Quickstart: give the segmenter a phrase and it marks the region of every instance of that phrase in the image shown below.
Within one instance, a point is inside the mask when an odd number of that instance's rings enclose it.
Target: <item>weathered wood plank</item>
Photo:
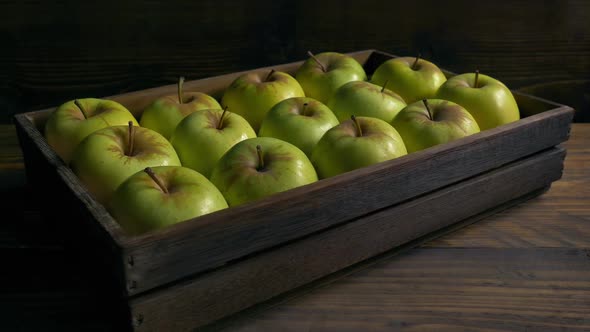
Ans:
[[[81,201],[93,218],[98,220],[111,235],[117,245],[124,248],[123,261],[133,261],[133,264],[124,264],[129,294],[137,294],[179,279],[215,268],[258,251],[290,241],[417,196],[497,167],[558,144],[569,137],[569,127],[574,111],[570,108],[524,95],[518,95],[523,116],[530,115],[519,121],[413,154],[288,191],[250,204],[218,212],[141,236],[127,238],[103,206],[93,201],[73,174],[53,152],[36,128],[41,129],[48,110],[16,116],[16,123],[23,128],[24,138],[35,142],[31,152],[39,151],[59,172],[60,178],[72,188],[76,200]],[[174,86],[168,86],[111,97],[140,112],[148,97],[171,92]],[[230,83],[238,73],[191,82],[186,85],[214,94]],[[384,53],[369,51],[362,51],[352,54],[362,63],[366,62],[368,71],[392,56]],[[292,63],[271,67],[292,72],[300,64]],[[39,179],[31,168],[31,179]]]
[[[265,311],[262,315],[253,316],[251,311],[247,312],[238,320],[232,318],[223,322],[229,325],[226,331],[290,330],[297,331],[309,328],[325,331],[338,330],[345,324],[365,331],[372,322],[407,322],[406,327],[421,326],[422,317],[400,309],[402,305],[392,306],[386,301],[398,299],[404,303],[417,296],[416,291],[421,291],[422,296],[418,304],[427,304],[426,293],[433,293],[440,302],[464,305],[471,299],[485,300],[495,293],[505,293],[505,289],[492,287],[484,294],[465,292],[460,286],[460,280],[469,281],[478,268],[468,268],[481,262],[489,242],[495,243],[484,230],[490,226],[487,219],[469,227],[442,238],[446,241],[435,241],[437,250],[412,250],[397,259],[378,259],[384,263],[376,266],[383,274],[388,269],[390,277],[367,283],[358,278],[358,273],[335,282],[329,278],[321,281],[331,285],[302,296],[317,287],[318,283],[309,288],[295,291],[290,297],[298,298],[279,305],[274,301],[270,303],[276,309],[270,309],[266,306],[258,306],[256,312]],[[46,233],[32,223],[47,223],[40,216],[38,203],[29,201],[16,206],[16,202],[25,198],[12,195],[13,203],[5,205],[15,210],[25,208],[23,220],[15,213],[1,221],[0,231],[12,248],[19,248],[17,253],[0,248],[0,256],[19,260],[28,264],[12,264],[4,259],[2,280],[11,280],[11,296],[0,305],[4,314],[2,327],[8,330],[31,330],[52,329],[62,331],[111,331],[119,327],[112,315],[103,311],[101,315],[93,315],[94,309],[90,306],[96,299],[92,286],[69,281],[83,278],[78,267],[80,261],[64,261],[65,252],[46,245],[48,240],[55,240],[53,233]],[[527,236],[526,252],[538,254],[522,255],[522,263],[514,260],[516,251],[509,249],[489,249],[506,254],[487,259],[486,264],[507,271],[506,265],[519,266],[519,274],[532,273],[539,277],[545,266],[554,266],[556,271],[551,273],[552,280],[538,285],[532,296],[544,295],[525,304],[551,302],[557,304],[552,308],[534,308],[549,318],[541,319],[558,325],[564,314],[563,308],[575,308],[567,301],[583,298],[586,289],[571,287],[573,295],[556,286],[559,280],[569,280],[580,273],[589,274],[570,264],[573,250],[543,249],[542,253],[534,249],[546,243],[560,245],[548,237],[553,228]],[[516,226],[529,219],[530,214],[551,195],[559,201],[549,207],[555,211],[562,212],[562,204],[570,213],[588,206],[588,195],[581,192],[582,201],[577,200],[574,193],[556,191],[563,182],[573,182],[588,187],[590,124],[573,124],[571,138],[563,145],[568,149],[563,178],[552,185],[552,189],[542,197],[505,213],[506,225],[502,230],[507,237],[514,237],[512,224]],[[13,127],[8,125],[0,125],[0,134],[7,139],[0,141],[0,154],[14,156],[15,160],[22,160]],[[482,318],[473,319],[458,310],[446,313],[436,312],[439,319],[454,319],[454,330],[462,330],[470,321],[471,330],[477,330],[478,322],[486,323]],[[577,233],[589,233],[590,223],[582,222],[575,232],[558,232],[565,237],[558,242],[580,247],[584,244]],[[532,317],[539,317],[533,312],[525,315],[519,314],[513,326],[515,330],[525,330]],[[435,261],[442,271],[436,278],[423,279],[424,274],[417,274],[431,266],[429,259]],[[458,249],[452,238],[461,237],[463,242],[480,242],[482,249]],[[410,279],[404,278],[402,285],[390,275],[402,271],[405,265],[415,275]],[[459,283],[455,287],[442,289],[442,293],[433,291],[440,279]],[[504,298],[495,298],[491,304],[514,307],[516,299]],[[507,311],[494,314],[495,322],[504,321],[514,313]],[[563,213],[556,213],[549,225],[569,226],[560,223]],[[0,183],[4,183],[11,175],[0,166]],[[48,266],[52,274],[37,275],[40,266]],[[362,276],[376,272],[374,268],[360,267]],[[346,311],[352,303],[363,303],[352,314]],[[399,293],[401,286],[414,291],[404,295]],[[502,285],[497,275],[490,282]],[[505,246],[519,245],[519,242],[505,242]],[[516,210],[520,217],[510,218],[511,213]],[[40,253],[32,253],[29,248],[39,248]],[[447,251],[442,247],[447,245],[456,247]],[[24,223],[23,228],[8,226]],[[392,327],[400,330],[404,325],[398,324]],[[487,308],[480,308],[480,318]],[[390,294],[389,300],[379,294]],[[44,282],[37,284],[36,275]],[[561,258],[556,252],[567,253]],[[362,287],[363,291],[357,291],[355,287]],[[542,330],[537,324],[534,330]],[[507,329],[499,324],[498,329]],[[30,238],[24,231],[32,233]]]
[[[558,114],[558,110],[546,112],[524,119],[519,122],[480,133],[467,138],[409,155],[405,157],[355,171],[276,195],[260,201],[201,217],[197,221],[178,224],[158,232],[137,237],[129,240],[126,253],[134,258],[136,265],[127,267],[128,278],[135,281],[137,288],[130,293],[140,292],[173,280],[172,276],[180,277],[217,267],[237,258],[295,239],[419,195],[505,164],[516,159],[555,145],[567,138],[571,113]]]
[[[260,312],[244,315],[238,319],[229,319],[209,329],[238,332],[261,331],[443,331],[471,331],[478,332],[503,331],[590,331],[590,259],[587,251],[579,249],[535,248],[522,249],[504,248],[458,248],[454,249],[424,248],[409,251],[393,258],[386,258],[368,268],[356,272],[338,280],[333,280],[328,287],[309,289],[306,294],[299,293]]]
[[[567,154],[564,164],[564,175],[560,181],[555,182],[546,194],[527,203],[489,218],[475,226],[465,228],[449,236],[430,242],[426,246],[439,247],[552,247],[590,248],[590,204],[587,200],[590,196],[590,124],[575,124],[572,129],[572,139],[562,144],[567,150]]]
[[[57,231],[61,240],[72,248],[76,248],[81,260],[87,261],[86,268],[91,269],[105,278],[106,282],[113,283],[123,295],[126,285],[123,274],[121,249],[117,242],[117,232],[118,227],[114,221],[107,223],[112,219],[104,207],[96,203],[80,183],[71,170],[61,160],[49,146],[35,126],[25,115],[19,114],[15,118],[17,132],[25,160],[28,181],[35,185],[34,198],[40,205],[40,209],[44,214],[47,226]],[[101,220],[100,224],[95,220]]]
[[[402,55],[413,55],[419,52],[442,67],[466,71],[478,68],[484,73],[500,78],[511,88],[550,81],[588,79],[590,64],[590,35],[586,26],[590,16],[590,5],[585,0],[551,1],[535,7],[529,1],[513,1],[499,6],[492,2],[454,1],[450,3],[428,0],[412,3],[397,1],[367,1],[360,4],[354,1],[268,1],[206,0],[195,2],[171,1],[126,1],[103,0],[99,3],[24,1],[2,1],[2,19],[0,23],[3,39],[8,45],[0,55],[0,91],[1,119],[11,113],[51,106],[83,95],[97,97],[173,83],[180,74],[195,79],[262,66],[266,64],[301,60],[308,49],[314,51],[334,50],[343,52],[367,48],[376,48]],[[109,18],[104,21],[86,19],[86,13]],[[476,15],[473,19],[459,19]]]
[[[430,233],[547,186],[561,176],[564,151],[560,149],[553,149],[437,191],[405,203],[367,215],[347,224],[265,252],[168,288],[154,291],[131,300],[132,313],[136,320],[143,322],[136,331],[160,331],[164,330],[187,331],[287,291]]]

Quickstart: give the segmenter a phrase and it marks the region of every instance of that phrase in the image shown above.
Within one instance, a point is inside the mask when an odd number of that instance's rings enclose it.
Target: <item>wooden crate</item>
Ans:
[[[43,197],[48,218],[78,250],[82,251],[97,269],[108,275],[125,306],[129,327],[137,331],[188,331],[310,282],[375,255],[437,232],[446,227],[463,224],[495,209],[508,206],[539,193],[561,176],[565,151],[554,147],[568,139],[574,109],[542,99],[514,92],[521,114],[522,120],[399,158],[323,180],[247,204],[210,214],[157,231],[134,237],[126,235],[105,209],[92,198],[75,176],[49,146],[43,136],[44,123],[53,109],[15,115],[15,121],[29,180]],[[176,85],[170,85],[111,97],[126,106],[139,119],[144,108],[156,97],[175,93]],[[224,90],[241,72],[184,83],[186,91],[201,91],[219,98]],[[373,50],[350,53],[362,64],[369,75],[384,61],[395,56]],[[253,70],[266,72],[273,69],[293,74],[302,62],[296,62]]]

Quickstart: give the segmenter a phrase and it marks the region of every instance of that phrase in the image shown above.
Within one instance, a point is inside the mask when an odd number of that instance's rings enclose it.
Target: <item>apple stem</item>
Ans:
[[[429,116],[429,118],[432,122],[433,118],[433,116],[430,109],[428,104],[427,99],[423,99],[422,102],[423,100],[424,106],[425,106]]]
[[[128,134],[127,156],[132,156],[134,144],[135,128],[132,121],[129,121],[128,124],[128,129],[129,127]]]
[[[179,77],[178,83],[177,87],[178,97],[179,104],[183,104],[183,86],[185,78],[183,77]]]
[[[168,194],[169,192],[162,182],[156,175],[150,167],[148,167],[144,169],[144,172],[148,174],[153,181],[159,186],[164,193]]]
[[[308,51],[307,53],[321,68],[323,72],[327,72],[327,70],[326,68],[319,60],[311,51]]]
[[[83,115],[85,119],[88,119],[88,117],[85,111],[84,107],[83,107],[78,99],[77,98],[74,102],[75,105],[79,108]]]
[[[256,149],[258,157],[259,163],[257,170],[260,171],[264,169],[265,165],[264,166],[264,161],[262,152],[261,147],[262,146],[258,145],[257,144]]]
[[[275,72],[275,71],[276,70],[272,69],[271,70],[267,76],[265,80],[267,82],[269,81],[271,77]]]
[[[304,103],[302,109],[302,115],[305,116],[306,116],[306,112],[308,104],[309,103]]]
[[[363,136],[362,130],[357,118],[353,115],[351,115],[351,119],[354,123],[356,127],[358,136],[361,137]]]
[[[411,67],[413,70],[417,69],[415,68],[418,63],[418,62],[420,59],[421,58],[421,54],[419,52],[418,54],[415,59],[415,60],[412,65]]]
[[[479,74],[479,70],[476,70],[475,72],[474,87],[474,88],[478,88],[478,82]]]
[[[381,91],[382,94],[386,88],[387,83],[388,85],[388,80],[386,80],[383,85]]]
[[[223,125],[223,121],[225,117],[227,112],[228,106],[225,106],[222,113],[218,123],[217,129],[220,130],[222,129]]]

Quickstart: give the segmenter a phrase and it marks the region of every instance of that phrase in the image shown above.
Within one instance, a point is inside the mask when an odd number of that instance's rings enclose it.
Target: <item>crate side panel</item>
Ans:
[[[565,153],[561,148],[547,151],[408,202],[364,217],[347,224],[263,253],[174,286],[132,299],[131,304],[134,316],[142,318],[142,325],[138,326],[137,331],[161,331],[166,330],[187,331],[233,313],[361,261],[513,200],[534,191],[543,189],[561,177]]]
[[[128,267],[128,275],[136,286],[130,293],[136,294],[192,274],[218,267],[228,262],[253,253],[321,230],[443,187],[559,144],[568,138],[572,113],[556,111],[547,112],[512,124],[497,128],[457,141],[412,154],[405,157],[358,170],[289,191],[246,205],[229,209],[198,218],[198,222],[181,223],[160,231],[130,239],[127,252],[137,264]]]

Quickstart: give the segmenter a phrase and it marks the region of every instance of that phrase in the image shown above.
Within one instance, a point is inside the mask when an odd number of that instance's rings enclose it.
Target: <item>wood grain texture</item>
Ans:
[[[590,14],[586,7],[589,3],[582,1],[551,1],[535,7],[526,1],[502,1],[498,3],[476,3],[466,0],[445,3],[434,1],[419,1],[411,3],[396,1],[390,2],[366,1],[361,7],[354,1],[330,1],[321,5],[331,9],[335,14],[329,14],[321,10],[301,12],[307,18],[297,23],[297,34],[303,38],[296,40],[296,50],[341,48],[348,49],[370,47],[398,54],[415,54],[420,52],[428,58],[434,59],[441,67],[458,72],[472,71],[478,68],[483,72],[502,79],[513,88],[535,81],[550,81],[569,77],[588,78],[590,64],[584,54],[590,50],[590,32],[585,22],[590,18]],[[314,6],[315,2],[309,0],[298,3],[300,11]]]
[[[362,217],[347,224],[265,252],[227,266],[217,271],[210,272],[182,283],[131,300],[132,315],[142,322],[136,331],[160,331],[164,330],[187,331],[287,291],[433,232],[549,185],[561,176],[564,151],[559,148],[547,151],[450,186],[419,198]]]
[[[432,247],[499,247],[503,248],[512,247],[553,247],[590,248],[590,203],[588,199],[590,195],[590,124],[577,124],[572,129],[572,137],[576,138],[562,144],[567,150],[564,175],[561,180],[553,184],[551,190],[543,196],[537,198],[532,201],[489,218],[474,226],[464,228],[451,236],[432,241],[426,245]]]
[[[590,124],[573,124],[570,139],[562,144],[567,150],[563,177],[552,185],[552,189],[541,197],[481,222],[457,232],[452,236],[430,242],[426,246],[447,247],[516,247],[520,246],[533,247],[570,247],[590,248],[590,231],[587,227],[590,211],[587,203],[590,174]],[[4,208],[9,210],[12,218],[8,218],[1,224],[6,232],[8,225],[15,225],[26,220],[35,221],[41,218],[37,202],[31,199],[32,193],[26,191],[23,158],[13,125],[0,125],[0,179]],[[21,234],[7,233],[3,239],[20,246],[25,235],[23,226]],[[544,236],[554,232],[560,233],[558,238]],[[514,239],[511,241],[499,241],[502,239]],[[29,201],[25,208],[25,200]],[[562,219],[569,220],[565,224]],[[537,222],[540,218],[544,222]],[[19,191],[8,191],[14,189]]]
[[[127,266],[129,279],[136,281],[137,292],[171,281],[173,276],[179,277],[216,267],[238,258],[326,228],[373,211],[377,210],[455,182],[556,144],[565,139],[564,130],[571,118],[571,114],[560,117],[551,115],[549,111],[537,116],[547,118],[535,122],[532,117],[523,120],[513,128],[509,125],[472,136],[465,139],[410,155],[406,157],[366,168],[273,196],[267,199],[202,217],[190,222],[178,224],[156,233],[138,237],[130,240],[127,252],[137,263],[133,266]],[[412,185],[408,184],[407,179],[412,179]],[[243,233],[249,233],[250,237],[244,237]]]
[[[265,50],[280,54],[275,45],[286,37],[284,29],[288,23],[275,22],[274,14],[282,11],[285,1],[260,1],[249,3],[234,0],[187,2],[145,2],[136,0],[123,3],[108,0],[95,4],[66,1],[50,4],[40,1],[4,3],[0,27],[3,37],[12,46],[0,56],[2,68],[2,102],[13,107],[23,106],[28,110],[59,104],[65,100],[82,96],[102,96],[148,88],[174,82],[181,75],[200,78],[257,67],[267,63],[278,63],[272,56],[260,55]],[[250,39],[253,34],[262,38]],[[44,13],[44,15],[33,15],[29,13]]]
[[[522,92],[537,96],[543,96],[543,97],[556,102],[566,104],[577,110],[573,120],[576,122],[590,122],[590,79],[583,79],[579,80],[571,80],[553,81],[535,84],[527,86],[521,87],[517,90]]]
[[[123,258],[117,242],[117,233],[113,226],[114,222],[104,207],[95,203],[93,199],[82,186],[77,178],[49,146],[35,126],[25,115],[20,114],[15,117],[16,131],[25,161],[27,178],[34,187],[33,197],[38,203],[48,222],[46,226],[57,230],[57,236],[67,245],[71,248],[75,248],[80,260],[87,262],[85,269],[103,277],[103,283],[112,285],[113,289],[122,295],[127,285],[122,272]],[[102,220],[101,224],[95,221]]]
[[[586,316],[568,319],[577,312],[574,301],[587,298],[588,287],[581,287],[579,281],[587,281],[588,272],[585,268],[589,262],[580,256],[587,243],[578,233],[588,234],[590,223],[581,221],[574,231],[566,231],[571,223],[560,223],[563,213],[555,213],[547,225],[556,225],[539,232],[526,234],[527,248],[509,248],[520,245],[518,241],[502,241],[505,237],[517,239],[524,236],[516,227],[522,223],[535,224],[536,207],[543,202],[537,198],[515,209],[524,212],[510,219],[511,209],[506,211],[501,232],[484,232],[493,223],[482,221],[468,228],[469,232],[456,231],[439,241],[436,249],[412,249],[402,256],[385,257],[378,260],[379,273],[391,276],[412,264],[412,278],[405,278],[398,283],[388,277],[376,277],[362,282],[347,274],[340,276],[339,281],[329,280],[294,293],[273,303],[274,309],[263,306],[225,321],[225,331],[257,331],[261,330],[284,331],[339,331],[349,325],[356,330],[374,330],[375,324],[391,322],[391,330],[399,330],[409,322],[417,330],[429,330],[428,321],[452,321],[454,325],[446,330],[495,331],[555,331],[584,330]],[[2,302],[0,313],[3,328],[7,330],[38,331],[111,331],[121,328],[111,310],[102,310],[100,316],[92,314],[96,296],[92,286],[67,280],[85,278],[79,267],[80,261],[63,258],[67,251],[51,249],[59,245],[53,232],[39,227],[49,222],[40,216],[38,203],[20,188],[21,194],[12,194],[2,201],[4,211],[15,211],[0,222],[0,242],[9,244],[9,248],[0,246],[3,268],[0,279],[12,281],[0,286],[2,295],[10,290],[12,295]],[[565,145],[568,149],[563,177],[543,197],[554,194],[562,198],[551,207],[556,211],[581,211],[590,204],[590,198],[584,191],[577,195],[561,190],[575,182],[579,188],[590,187],[589,168],[590,124],[573,124],[570,140]],[[495,286],[527,274],[544,275],[545,283],[537,282],[534,287],[523,285],[515,290],[529,289],[530,294],[520,296],[510,288]],[[19,149],[12,126],[0,124],[0,133],[8,138],[0,150],[0,158]],[[411,303],[416,292],[423,294],[417,304],[423,304],[422,313],[415,315],[399,306],[387,305],[397,299]],[[488,269],[484,277],[490,285],[481,293],[466,286],[481,268]],[[462,242],[480,243],[478,248],[447,248],[458,235]],[[4,188],[7,178],[13,175],[0,168],[0,187]],[[38,274],[36,260],[45,265],[51,273]],[[444,305],[428,308],[428,294]],[[439,273],[427,272],[426,268],[432,265],[428,259],[437,264]],[[374,273],[372,265],[361,269],[364,275]],[[558,241],[549,236],[555,231],[561,235]],[[535,249],[548,242],[553,248]],[[470,314],[462,313],[465,307],[471,308]],[[351,303],[359,303],[353,312]],[[389,294],[387,302],[381,300]],[[446,310],[450,305],[456,309]],[[429,275],[437,278],[422,278]],[[478,302],[488,304],[476,306]]]
[[[504,81],[512,88],[550,82],[587,79],[590,75],[590,4],[584,0],[548,1],[534,5],[527,0],[491,2],[461,0],[444,3],[435,0],[407,1],[366,1],[360,4],[356,1],[269,1],[206,0],[196,2],[155,0],[147,2],[135,0],[123,2],[106,0],[96,4],[69,0],[54,2],[37,1],[3,1],[0,16],[0,35],[6,46],[0,56],[0,112],[7,121],[10,114],[52,106],[83,95],[98,97],[174,83],[180,74],[193,79],[302,59],[308,49],[314,51],[333,50],[342,52],[374,48],[402,55],[414,55],[419,52],[443,67],[457,71],[471,71],[477,68]]]
[[[67,221],[72,218],[81,219],[92,229],[101,237],[108,238],[109,246],[114,248],[118,246],[117,240],[122,236],[120,228],[102,205],[97,204],[78,179],[71,169],[62,160],[49,145],[42,134],[28,116],[21,114],[14,117],[16,130],[24,157],[28,180],[37,187],[38,194],[47,195],[46,204],[50,213],[58,213],[54,216],[59,218],[59,213],[65,213],[69,215],[63,218]],[[52,206],[71,206],[59,201],[64,198],[70,201],[73,210],[56,211]],[[87,220],[101,220],[100,224]],[[56,199],[55,195],[62,196]]]
[[[328,286],[308,291],[305,295],[296,297],[258,314],[218,325],[215,330],[248,332],[253,331],[463,331],[590,331],[590,259],[587,251],[576,249],[562,249],[458,248],[454,249],[424,248],[414,250],[384,261],[333,282]]]
[[[0,171],[13,170],[23,171],[24,167],[21,150],[18,142],[14,126],[8,125],[0,125]]]
[[[111,236],[115,246],[123,248],[123,256],[118,261],[133,261],[133,264],[123,264],[128,294],[134,295],[168,283],[218,267],[259,251],[294,240],[431,191],[503,165],[560,143],[568,138],[573,112],[571,108],[523,94],[516,94],[523,119],[519,121],[397,159],[351,172],[269,197],[258,201],[197,218],[140,236],[127,237],[102,205],[95,202],[70,170],[51,149],[40,134],[50,110],[27,113],[15,117],[21,139],[28,141],[23,145],[25,155],[37,160],[30,165],[43,165],[46,158],[52,168],[56,168],[61,178],[84,206],[83,216],[92,216],[82,224],[91,224],[95,218]],[[174,91],[173,85],[109,97],[132,109],[137,117],[150,99]],[[234,73],[216,77],[188,82],[187,87],[216,95],[240,73]],[[361,51],[352,54],[370,72],[393,55],[371,51]],[[289,63],[255,70],[265,71],[271,68],[293,72],[301,63]],[[36,175],[37,166],[28,169],[32,183],[46,181],[45,176]],[[65,187],[56,183],[39,188]]]
[[[22,189],[24,182],[25,184],[24,164],[20,147],[18,143],[14,126],[8,125],[0,125],[0,172],[3,174],[2,181],[0,188],[0,198],[4,196],[4,195],[9,196],[11,191],[18,191]]]

